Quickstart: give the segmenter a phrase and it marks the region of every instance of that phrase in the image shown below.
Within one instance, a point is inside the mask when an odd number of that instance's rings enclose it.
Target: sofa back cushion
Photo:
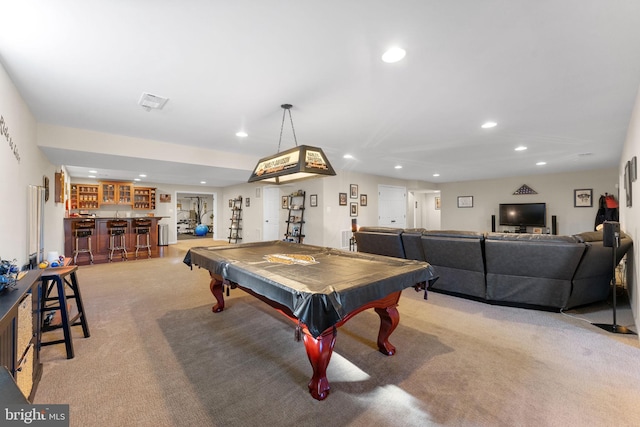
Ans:
[[[484,237],[483,233],[453,231],[427,231],[422,236],[422,241],[424,253],[427,262],[433,266],[439,279],[432,285],[432,289],[471,296],[484,299],[486,292],[483,246]]]
[[[572,288],[571,280],[585,250],[585,243],[579,243],[571,236],[527,235],[515,235],[506,236],[499,233],[488,235],[485,242],[487,293],[488,300],[520,304],[559,308],[566,308]]]
[[[358,252],[362,252],[401,258],[405,258],[405,254],[401,236],[403,230],[398,228],[382,227],[362,227],[354,233]]]
[[[421,239],[422,235],[426,230],[421,228],[416,229],[405,229],[401,236],[405,253],[406,258],[409,259],[421,261],[426,261],[426,260]]]

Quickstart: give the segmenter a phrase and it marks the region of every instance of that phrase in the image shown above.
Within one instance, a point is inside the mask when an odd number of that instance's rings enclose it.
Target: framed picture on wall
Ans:
[[[357,199],[358,197],[358,185],[356,184],[351,184],[350,187],[350,198],[353,199]]]
[[[460,208],[472,208],[473,206],[473,196],[458,196],[457,201],[457,207]]]
[[[311,195],[310,196],[310,206],[313,207],[317,207],[318,204],[317,199],[318,196],[315,194]]]
[[[592,195],[593,189],[575,189],[574,192],[574,207],[592,207],[593,205]]]
[[[250,207],[250,198],[246,198],[245,201],[245,205],[246,207]]]
[[[365,194],[361,194],[360,197],[360,206],[367,206],[367,195]]]
[[[282,209],[288,209],[288,196],[282,196]]]
[[[441,208],[441,198],[439,197],[435,197],[435,210],[440,210]]]
[[[626,196],[626,207],[632,207],[632,186],[631,165],[631,161],[628,161],[625,166],[624,179],[624,184]]]
[[[339,193],[339,205],[342,206],[346,206],[347,204],[347,193]]]
[[[350,205],[350,216],[353,217],[357,217],[358,215],[358,203],[352,202]]]

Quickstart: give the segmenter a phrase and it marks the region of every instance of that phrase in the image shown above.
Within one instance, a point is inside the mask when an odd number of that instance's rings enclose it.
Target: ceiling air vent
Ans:
[[[148,112],[154,109],[161,110],[164,106],[168,100],[168,98],[166,98],[151,94],[147,93],[143,93],[138,103]]]

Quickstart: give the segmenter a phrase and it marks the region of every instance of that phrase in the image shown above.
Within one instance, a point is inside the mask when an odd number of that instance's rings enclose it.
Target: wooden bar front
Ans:
[[[135,260],[135,247],[136,243],[135,220],[138,219],[151,220],[150,233],[151,257],[156,257],[160,256],[160,251],[158,245],[158,223],[163,217],[118,218],[112,217],[88,218],[82,217],[64,219],[65,247],[65,256],[73,258],[75,239],[73,231],[73,223],[77,221],[82,221],[87,219],[91,219],[95,220],[95,228],[91,237],[92,250],[94,263],[102,263],[109,262],[109,247],[110,237],[108,227],[108,222],[113,220],[126,221],[127,225],[125,235],[126,247],[128,255],[127,260]],[[77,265],[86,265],[90,263],[90,258],[88,253],[79,253],[77,259]],[[79,247],[82,249],[87,249],[86,238],[79,238]],[[139,259],[144,259],[148,257],[148,253],[146,249],[140,249],[139,254]],[[121,258],[119,254],[113,256],[113,262],[120,262]],[[147,241],[142,237],[140,237],[141,243]]]

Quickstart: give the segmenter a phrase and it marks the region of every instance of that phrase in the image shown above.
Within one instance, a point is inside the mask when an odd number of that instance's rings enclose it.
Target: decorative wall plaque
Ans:
[[[524,184],[513,193],[513,195],[523,195],[538,194],[537,192],[530,187],[528,185]]]

